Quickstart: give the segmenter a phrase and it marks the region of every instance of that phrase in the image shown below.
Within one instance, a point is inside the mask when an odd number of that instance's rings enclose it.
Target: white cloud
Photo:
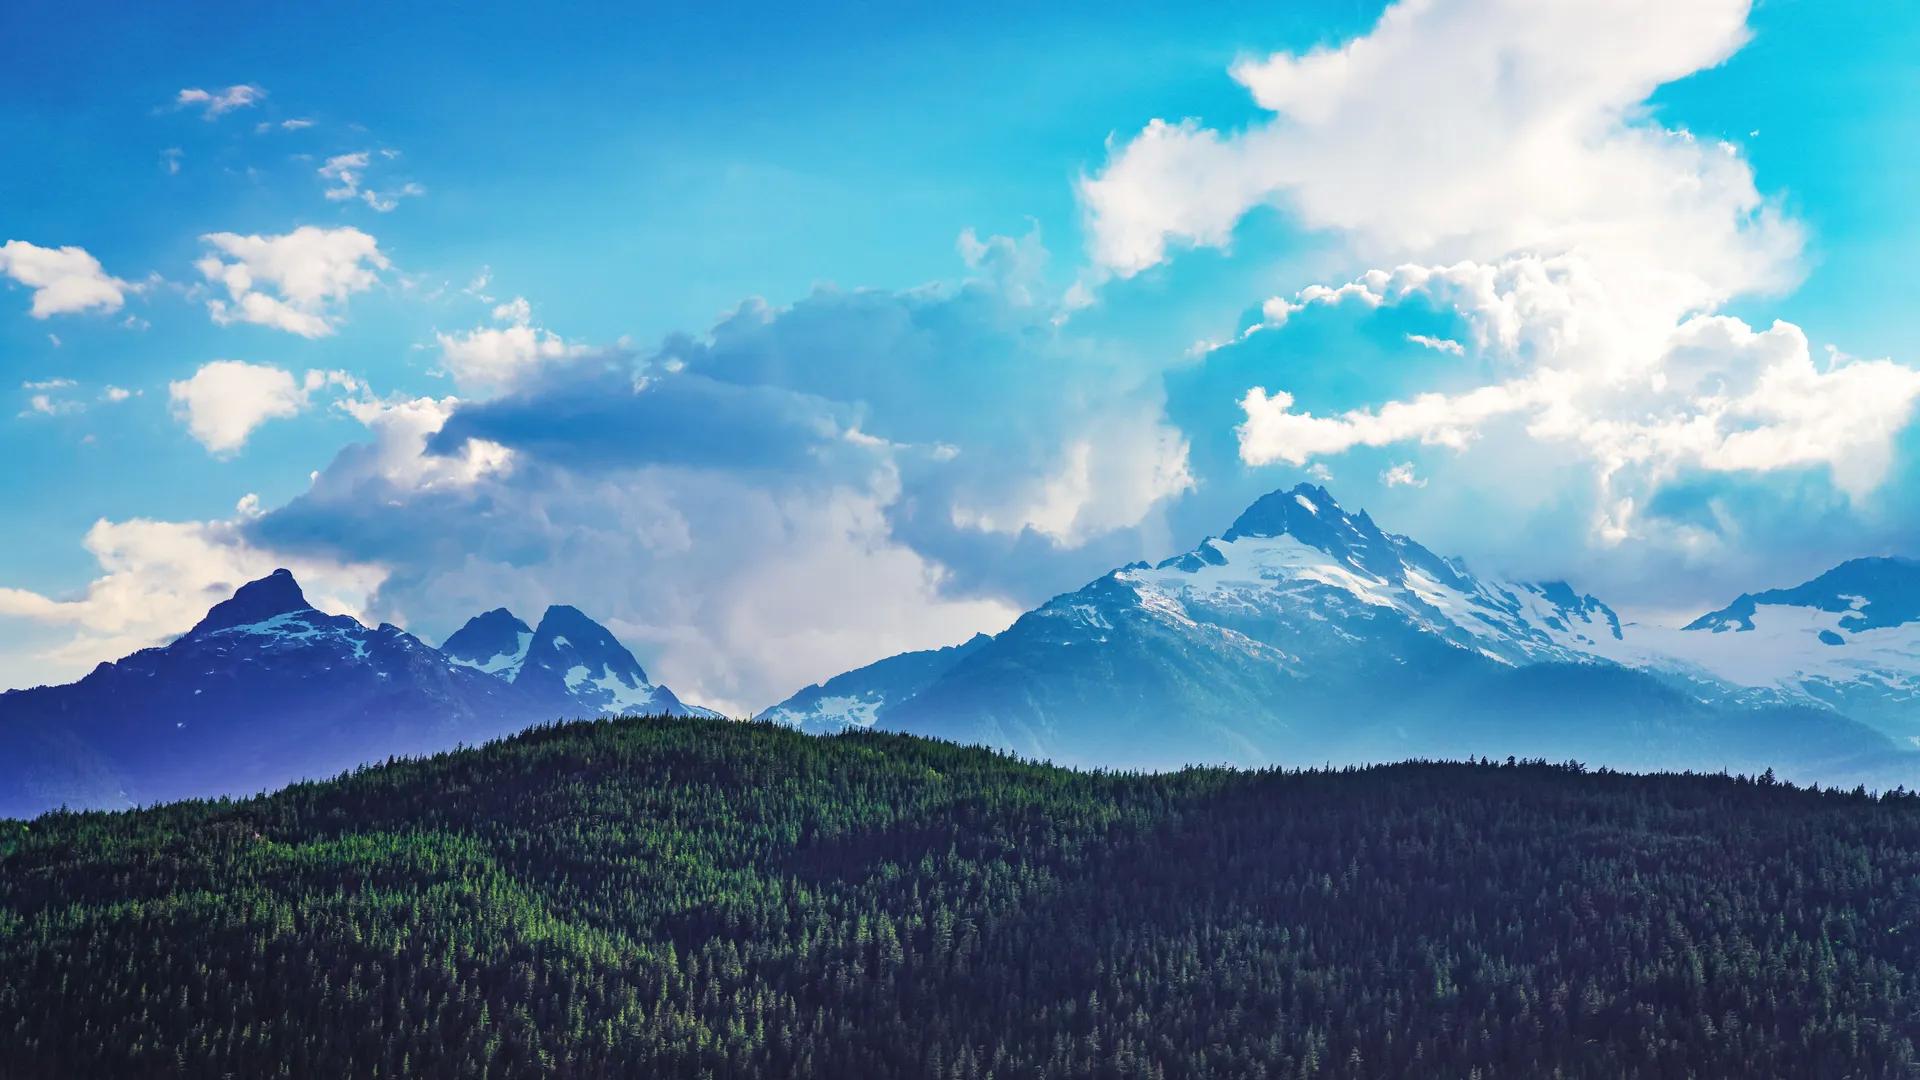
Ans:
[[[27,409],[20,414],[23,417],[39,415],[44,416],[62,416],[84,411],[86,405],[76,401],[58,398],[48,393],[37,393],[29,396]]]
[[[20,384],[22,389],[30,392],[27,399],[27,407],[18,414],[20,418],[63,416],[85,411],[85,403],[63,396],[63,392],[73,390],[78,384],[70,378],[56,377],[47,379],[25,381]]]
[[[308,408],[315,393],[331,386],[350,392],[360,389],[358,381],[343,372],[311,370],[298,382],[290,372],[276,367],[233,360],[215,360],[200,367],[190,378],[169,383],[169,394],[175,416],[185,423],[191,435],[215,455],[229,455],[241,449],[253,431],[268,420],[293,417]]]
[[[1386,488],[1408,486],[1418,488],[1425,488],[1428,482],[1417,475],[1412,462],[1400,462],[1391,466],[1380,474],[1379,480]]]
[[[570,345],[554,333],[528,324],[523,320],[505,327],[483,327],[456,334],[436,333],[441,353],[441,366],[463,391],[471,393],[496,393],[512,389],[544,364],[588,353],[589,349],[582,345]],[[494,312],[496,318],[523,314],[511,305],[503,305]]]
[[[291,118],[276,122],[264,121],[256,124],[255,129],[256,134],[264,134],[275,130],[288,131],[298,131],[314,126],[314,120],[303,118]]]
[[[253,84],[241,84],[214,91],[199,88],[187,88],[179,91],[175,100],[176,108],[200,107],[206,119],[211,120],[227,112],[255,105],[266,96],[266,91]]]
[[[70,314],[96,309],[103,313],[115,312],[123,306],[125,293],[134,287],[106,273],[96,258],[77,245],[46,249],[22,240],[10,240],[0,247],[0,273],[33,290],[30,313],[36,318],[43,319],[56,314]]]
[[[1028,528],[1061,546],[1078,546],[1093,537],[1137,524],[1157,504],[1191,488],[1195,481],[1189,469],[1187,440],[1153,416],[1106,418],[1099,431],[1067,443],[1054,470],[1005,490],[997,504],[984,509],[963,501],[954,506],[951,516],[956,526],[1014,535]]]
[[[512,474],[516,456],[511,449],[488,439],[469,438],[453,453],[428,454],[427,443],[443,427],[460,400],[451,396],[442,398],[350,399],[339,402],[339,407],[361,422],[374,436],[372,443],[345,457],[322,475],[328,488],[350,488],[377,482],[388,495],[420,493],[446,489],[468,489],[486,478],[503,478]]]
[[[492,309],[492,318],[497,322],[519,325],[530,324],[532,315],[529,302],[523,297],[515,297],[513,300],[499,304]]]
[[[117,386],[109,385],[102,392],[102,400],[112,403],[117,403],[125,401],[139,392]]]
[[[1623,306],[1577,255],[1551,260],[1517,259],[1498,266],[1402,267],[1391,274],[1373,273],[1356,284],[1364,302],[1379,305],[1417,294],[1444,300],[1466,317],[1477,338],[1517,373],[1512,379],[1457,393],[1427,393],[1326,417],[1295,410],[1291,393],[1254,387],[1242,399],[1241,458],[1249,464],[1299,463],[1354,447],[1416,442],[1463,451],[1490,420],[1515,417],[1531,440],[1576,446],[1592,465],[1604,503],[1617,508],[1601,520],[1601,531],[1614,540],[1628,536],[1623,518],[1657,486],[1686,469],[1755,473],[1822,465],[1841,490],[1858,499],[1882,483],[1892,454],[1892,436],[1909,422],[1920,394],[1920,371],[1888,360],[1863,360],[1837,355],[1823,368],[1815,364],[1803,331],[1782,321],[1761,332],[1725,315],[1687,316],[1639,297]]]
[[[323,195],[329,201],[360,200],[377,212],[390,212],[398,206],[398,199],[425,195],[425,187],[411,181],[384,191],[362,186],[373,155],[369,150],[329,157],[317,171],[325,184]],[[388,157],[398,156],[391,151],[382,151]]]
[[[1127,276],[1156,265],[1179,246],[1226,247],[1240,218],[1259,205],[1279,207],[1309,228],[1335,230],[1367,261],[1495,259],[1518,253],[1581,251],[1596,265],[1651,266],[1666,287],[1697,308],[1752,289],[1780,287],[1794,280],[1801,233],[1758,194],[1744,157],[1651,121],[1643,104],[1655,87],[1721,62],[1746,40],[1747,0],[1633,0],[1542,4],[1526,0],[1434,0],[1396,4],[1368,33],[1342,46],[1241,61],[1232,74],[1274,118],[1237,133],[1220,133],[1189,121],[1156,121],[1132,139],[1114,144],[1106,167],[1080,184],[1095,272]]]
[[[1455,340],[1419,334],[1406,334],[1406,340],[1414,344],[1437,351],[1459,356],[1464,356],[1464,346],[1459,342]]]
[[[304,225],[285,235],[269,236],[214,233],[200,238],[214,249],[194,264],[208,282],[225,287],[229,297],[208,301],[209,313],[217,324],[247,322],[272,327],[310,338],[332,335],[339,317],[338,311],[352,294],[371,289],[390,264],[372,236],[353,227],[322,228]]]
[[[184,157],[184,151],[176,146],[162,151],[161,156],[162,167],[171,175],[177,175],[181,170],[181,163]]]

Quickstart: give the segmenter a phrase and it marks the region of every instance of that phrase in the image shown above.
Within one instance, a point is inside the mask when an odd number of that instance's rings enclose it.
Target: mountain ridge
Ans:
[[[1773,754],[1800,775],[1920,777],[1883,724],[1861,723],[1828,696],[1733,679],[1665,649],[1667,637],[1625,621],[1608,604],[1562,580],[1519,582],[1479,576],[1463,560],[1437,555],[1410,538],[1381,529],[1364,510],[1349,514],[1324,487],[1304,483],[1257,499],[1221,534],[1157,563],[1133,562],[1033,608],[995,638],[953,661],[908,698],[891,698],[860,719],[882,727],[981,743],[1075,765],[1159,768],[1212,761],[1248,765],[1390,758],[1434,753],[1566,753],[1645,766],[1745,767]],[[809,716],[811,729],[831,729],[834,716]],[[1557,680],[1566,690],[1558,702],[1542,686]],[[858,698],[856,678],[842,686],[844,699]]]
[[[75,682],[0,693],[0,816],[30,816],[54,807],[117,808],[166,799],[244,794],[331,774],[392,756],[427,753],[507,735],[532,723],[564,717],[694,712],[664,687],[653,687],[624,645],[574,608],[561,619],[574,637],[593,641],[604,654],[596,671],[613,673],[612,688],[568,683],[568,669],[521,683],[518,668],[504,674],[446,654],[391,623],[368,627],[352,617],[313,609],[290,571],[280,569],[242,585],[175,640],[103,663]]]

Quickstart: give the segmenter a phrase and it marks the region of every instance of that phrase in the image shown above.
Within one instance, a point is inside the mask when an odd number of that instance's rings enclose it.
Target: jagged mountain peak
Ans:
[[[456,663],[511,679],[523,661],[534,635],[533,630],[506,608],[500,607],[472,618],[442,644],[441,651]]]
[[[1354,514],[1345,510],[1326,488],[1308,482],[1263,495],[1247,508],[1217,541],[1209,538],[1191,552],[1164,562],[1156,569],[1172,566],[1192,571],[1205,564],[1224,565],[1226,550],[1245,541],[1289,540],[1324,553],[1344,567],[1381,582],[1397,586],[1404,584],[1408,569],[1454,589],[1469,588],[1471,576],[1460,562],[1439,556],[1407,537],[1382,531],[1364,509]]]
[[[283,567],[268,575],[240,586],[230,598],[217,604],[189,631],[190,635],[206,634],[236,626],[258,623],[284,614],[312,609],[291,572]]]
[[[1302,482],[1291,489],[1273,491],[1260,497],[1238,516],[1222,539],[1230,542],[1244,536],[1271,538],[1288,534],[1312,544],[1316,538],[1339,536],[1343,532],[1357,531],[1362,523],[1373,533],[1379,533],[1363,510],[1357,517],[1350,517],[1324,487]]]
[[[605,627],[573,605],[555,604],[546,608],[536,627],[530,627],[506,608],[497,608],[474,617],[446,640],[441,649],[453,663],[492,675],[536,697],[588,715],[661,713],[711,715],[710,711],[682,703],[667,687],[654,684],[631,652]]]
[[[548,607],[535,630],[528,654],[528,663],[560,667],[562,671],[582,665],[595,675],[610,673],[626,677],[625,681],[648,682],[646,674],[632,654],[608,629],[572,605],[556,604]]]

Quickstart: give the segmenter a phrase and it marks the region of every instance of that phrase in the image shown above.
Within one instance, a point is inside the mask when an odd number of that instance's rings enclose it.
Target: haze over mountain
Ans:
[[[475,618],[440,651],[389,623],[370,629],[349,616],[324,614],[311,606],[288,570],[243,585],[177,640],[100,666],[77,683],[0,693],[0,816],[29,816],[55,807],[110,808],[179,798],[249,793],[399,755],[425,754],[495,738],[539,721],[632,713],[695,713],[666,688],[652,685],[628,651],[604,629],[572,607],[551,607],[539,631],[511,638],[515,659],[490,666],[473,660],[501,631],[518,636],[525,626],[502,610]]]
[[[1807,778],[1899,784],[1920,780],[1920,757],[1905,752],[1915,727],[1898,709],[1920,677],[1915,564],[1891,559],[1849,564],[1800,589],[1757,594],[1681,630],[1638,626],[1564,582],[1517,582],[1488,578],[1341,507],[1323,487],[1305,484],[1259,498],[1223,534],[1156,565],[1133,563],[1034,609],[997,637],[960,648],[891,658],[804,691],[764,715],[813,730],[876,725],[991,745],[1072,764],[1155,768],[1205,761],[1255,765],[1470,754],[1574,757],[1632,768],[1778,769]],[[909,665],[917,689],[891,677],[897,665]]]

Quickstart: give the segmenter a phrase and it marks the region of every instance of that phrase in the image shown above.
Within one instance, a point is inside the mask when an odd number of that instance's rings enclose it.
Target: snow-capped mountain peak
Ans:
[[[452,662],[490,674],[542,699],[558,702],[582,715],[705,714],[709,711],[683,704],[668,688],[653,683],[635,657],[610,631],[573,606],[561,604],[548,607],[536,628],[531,628],[503,607],[474,617],[442,645]]]
[[[484,613],[471,619],[442,644],[441,649],[453,662],[513,681],[525,659],[535,632],[503,606]]]
[[[668,691],[653,685],[636,659],[612,633],[573,606],[553,605],[546,610],[528,647],[517,682],[557,689],[597,714],[620,714],[674,711],[679,704]]]
[[[1240,515],[1220,540],[1228,545],[1243,539],[1276,539],[1286,537],[1330,555],[1345,567],[1397,585],[1402,583],[1409,568],[1456,590],[1470,586],[1463,566],[1434,554],[1408,537],[1383,532],[1363,509],[1357,514],[1348,514],[1325,488],[1304,483],[1288,490],[1271,492],[1257,500]]]
[[[526,664],[565,672],[583,666],[595,676],[612,675],[629,684],[646,684],[648,679],[640,664],[610,631],[571,605],[552,605],[547,609],[534,633],[526,658]]]
[[[1375,635],[1383,617],[1507,664],[1545,660],[1586,661],[1599,637],[1618,637],[1618,618],[1595,598],[1578,596],[1564,583],[1538,585],[1477,578],[1460,560],[1441,557],[1409,538],[1382,531],[1366,513],[1347,513],[1323,487],[1305,484],[1261,497],[1221,537],[1206,539],[1193,550],[1150,567],[1140,564],[1115,571],[1113,580],[1132,589],[1138,603],[1169,618],[1193,618],[1205,623],[1239,627],[1264,640],[1271,638],[1272,620],[1335,629],[1359,620],[1370,625],[1346,628],[1347,635]]]
[[[35,813],[54,805],[119,806],[153,799],[256,791],[302,777],[323,776],[391,755],[427,753],[506,734],[532,722],[560,715],[560,707],[463,667],[395,625],[366,626],[350,616],[324,613],[310,606],[290,572],[282,570],[242,586],[174,642],[104,663],[79,682],[0,694],[0,814]]]

